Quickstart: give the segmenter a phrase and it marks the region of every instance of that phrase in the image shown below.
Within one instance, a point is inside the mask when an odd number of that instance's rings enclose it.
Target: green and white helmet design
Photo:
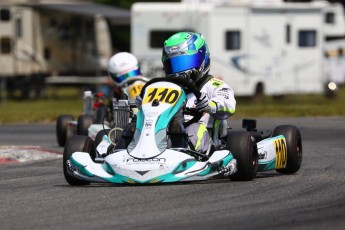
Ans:
[[[165,41],[163,50],[162,59],[163,64],[165,73],[167,77],[179,77],[184,78],[192,82],[196,81],[208,73],[210,68],[210,54],[205,40],[202,34],[191,32],[180,32],[175,34],[170,37]]]

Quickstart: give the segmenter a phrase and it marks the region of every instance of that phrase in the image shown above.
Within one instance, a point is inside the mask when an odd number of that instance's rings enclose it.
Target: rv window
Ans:
[[[153,48],[162,48],[164,44],[164,41],[170,37],[172,35],[181,31],[182,30],[170,31],[163,31],[153,30],[155,31],[150,31],[150,47]],[[186,31],[192,31],[190,30],[183,30]]]
[[[327,12],[325,15],[325,23],[328,24],[335,24],[335,14],[332,12]]]
[[[225,42],[226,50],[236,50],[240,49],[241,41],[240,31],[226,31],[225,37],[226,35]]]
[[[4,37],[0,39],[0,50],[2,54],[7,54],[11,53],[11,42],[10,38],[6,37]]]
[[[10,19],[10,10],[8,9],[1,9],[0,12],[0,21],[9,21]]]
[[[316,45],[316,31],[314,30],[302,30],[304,31],[299,31],[298,38],[299,43],[299,47],[315,47]]]

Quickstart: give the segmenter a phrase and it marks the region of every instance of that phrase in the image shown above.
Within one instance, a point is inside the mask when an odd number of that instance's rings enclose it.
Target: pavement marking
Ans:
[[[0,146],[0,164],[9,163],[13,163],[24,162],[40,160],[49,159],[55,159],[62,158],[62,153],[58,151],[48,149],[38,146]]]

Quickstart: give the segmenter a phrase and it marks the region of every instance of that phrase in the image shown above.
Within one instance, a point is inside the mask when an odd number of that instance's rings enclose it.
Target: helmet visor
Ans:
[[[189,54],[172,56],[166,59],[163,64],[165,72],[165,74],[170,75],[168,74],[173,74],[187,70],[195,68],[197,69],[201,66],[204,59],[203,53],[197,52],[193,54]]]
[[[133,70],[125,74],[120,75],[111,73],[110,71],[109,74],[113,80],[117,83],[120,83],[127,79],[127,78],[132,77],[139,76],[140,74],[140,70],[139,69]]]

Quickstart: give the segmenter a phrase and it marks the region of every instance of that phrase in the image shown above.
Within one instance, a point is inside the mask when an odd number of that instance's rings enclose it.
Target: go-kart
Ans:
[[[83,113],[75,120],[72,114],[64,114],[57,117],[56,124],[56,133],[57,141],[60,146],[65,146],[67,140],[70,136],[77,135],[85,135],[95,139],[96,134],[105,127],[108,128],[112,126],[112,118],[110,113],[112,100],[106,99],[111,102],[107,105],[104,101],[105,97],[103,93],[96,93],[94,94],[90,91],[84,91],[83,108]],[[125,92],[129,99],[130,100],[134,100],[135,95],[139,93],[144,84],[150,79],[140,76],[136,77],[132,77],[127,79],[123,82],[119,86],[123,92]]]
[[[65,146],[66,141],[69,137],[77,134],[80,135],[88,135],[88,130],[91,124],[96,123],[102,124],[102,117],[106,114],[107,108],[105,104],[102,99],[104,94],[100,93],[94,94],[90,91],[84,91],[83,108],[83,113],[75,120],[72,114],[65,114],[59,115],[56,121],[56,133],[57,141],[60,146]]]
[[[196,87],[183,79],[171,78],[157,78],[149,81],[141,91],[142,105],[135,117],[130,114],[130,105],[125,101],[119,101],[118,106],[114,106],[114,117],[117,117],[117,126],[111,130],[103,130],[98,133],[94,142],[90,137],[79,135],[73,136],[68,139],[64,149],[63,158],[63,170],[66,181],[71,185],[86,185],[93,182],[121,184],[143,184],[197,181],[218,178],[228,178],[232,180],[240,180],[249,181],[254,179],[259,171],[275,170],[280,173],[287,174],[295,173],[299,170],[302,159],[302,139],[298,128],[291,125],[284,125],[276,127],[273,131],[257,131],[256,126],[256,120],[243,119],[243,130],[228,130],[225,136],[218,135],[219,140],[213,140],[212,144],[206,153],[202,153],[195,151],[189,142],[185,127],[200,120],[202,114],[185,107],[187,94],[192,93],[199,99],[200,93]],[[185,114],[192,116],[191,120],[184,122]]]

